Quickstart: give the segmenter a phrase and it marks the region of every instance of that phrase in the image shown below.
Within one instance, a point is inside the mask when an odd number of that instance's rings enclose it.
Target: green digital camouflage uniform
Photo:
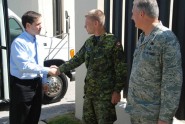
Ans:
[[[115,91],[119,93],[123,89],[124,83],[125,80],[126,82],[126,67],[125,58],[123,53],[123,49],[121,43],[117,41],[116,37],[112,34],[108,34],[106,33],[102,35],[101,35],[98,42],[97,40],[96,40],[94,35],[88,38],[82,47],[71,60],[60,66],[59,68],[61,72],[65,72],[80,66],[84,61],[87,69],[87,73],[85,78],[84,95],[84,96],[83,119],[85,124],[113,124],[113,123],[116,119],[115,107],[116,106],[111,103],[111,98],[113,91]]]
[[[128,101],[127,106],[125,110],[131,114],[131,120],[133,124],[157,124],[157,120],[162,120],[171,123],[174,115],[179,103],[180,94],[182,82],[182,77],[181,56],[179,42],[174,34],[160,23],[156,26],[148,37],[144,39],[144,33],[142,33],[137,44],[136,50],[135,50],[133,62],[132,69],[129,82]]]

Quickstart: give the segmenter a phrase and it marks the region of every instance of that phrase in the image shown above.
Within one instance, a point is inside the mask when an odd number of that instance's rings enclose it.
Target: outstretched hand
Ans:
[[[48,73],[49,75],[54,76],[60,75],[60,71],[58,71],[58,67],[56,65],[52,65],[51,64],[50,69]]]
[[[57,68],[55,69],[59,68],[55,65],[51,65],[50,68]]]

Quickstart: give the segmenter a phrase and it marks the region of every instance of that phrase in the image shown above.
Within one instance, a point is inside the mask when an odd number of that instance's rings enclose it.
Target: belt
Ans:
[[[32,79],[20,79],[16,77],[12,76],[11,77],[11,83],[9,83],[13,86],[19,87],[23,89],[23,90],[25,89],[23,88],[28,89],[26,88],[25,87],[28,87],[29,90],[29,88],[34,89],[36,89],[42,85],[41,77],[36,77]]]
[[[19,80],[20,82],[19,83],[23,82],[21,83],[25,82],[24,85],[27,81],[27,83],[32,82],[36,82],[42,79],[40,78],[42,77],[36,77],[32,79],[21,79],[14,76],[11,76],[13,80]]]

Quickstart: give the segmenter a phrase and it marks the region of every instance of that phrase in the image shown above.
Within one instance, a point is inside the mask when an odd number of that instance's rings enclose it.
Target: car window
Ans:
[[[9,22],[10,34],[10,43],[20,34],[23,32],[23,29],[19,23],[13,18],[9,18]]]

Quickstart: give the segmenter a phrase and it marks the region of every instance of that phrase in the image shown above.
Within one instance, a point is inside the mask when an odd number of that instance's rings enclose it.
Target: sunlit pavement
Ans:
[[[173,123],[174,124],[185,124],[185,120],[181,120],[181,121],[176,119],[175,117]]]
[[[126,99],[122,98],[124,97],[122,96],[121,102],[119,102],[116,106],[117,120],[113,123],[116,124],[131,124],[130,119],[130,118],[129,114],[125,112],[126,103]],[[174,116],[173,121],[173,123],[171,124],[185,124],[185,120],[177,120]],[[123,93],[120,94],[123,95]]]

